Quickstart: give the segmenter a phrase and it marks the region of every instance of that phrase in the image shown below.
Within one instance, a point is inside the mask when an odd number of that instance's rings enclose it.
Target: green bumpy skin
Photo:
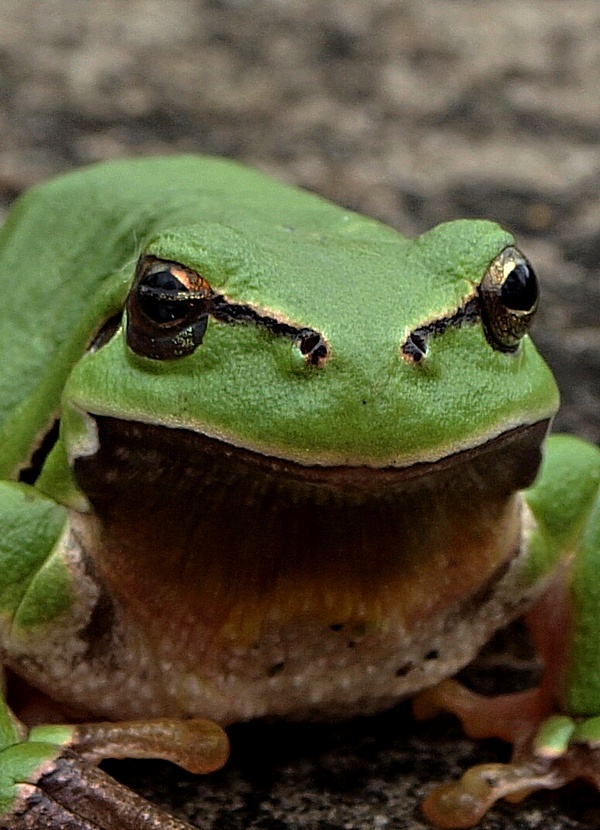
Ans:
[[[529,568],[532,581],[540,579],[558,567],[564,568],[570,620],[564,626],[568,629],[567,664],[562,669],[562,681],[559,693],[564,710],[575,716],[591,716],[600,713],[600,663],[598,651],[600,628],[600,586],[597,576],[600,571],[600,449],[571,436],[554,436],[547,441],[546,455],[536,482],[524,495],[537,521],[537,528],[528,541]]]
[[[538,522],[538,527],[529,544],[532,579],[540,578],[544,573],[562,563],[568,571],[570,622],[568,629],[568,661],[563,670],[561,701],[566,711],[575,716],[589,717],[600,713],[600,670],[599,647],[600,623],[600,499],[600,449],[570,436],[556,436],[549,440],[547,454],[537,482],[525,496]]]
[[[20,731],[4,701],[0,701],[0,816],[10,813],[18,802],[21,795],[20,788],[22,784],[35,784],[42,774],[50,768],[52,764],[60,755],[64,747],[72,741],[74,731],[72,727],[60,725],[48,725],[32,729],[26,739],[22,740]]]
[[[68,525],[67,509],[44,497],[28,486],[3,481],[0,485],[0,526],[2,530],[0,541],[0,614],[15,636],[24,631],[51,621],[68,609],[71,601],[71,576],[63,557],[55,553],[61,546],[61,538]]]
[[[52,743],[28,741],[11,746],[0,752],[0,816],[9,814],[19,802],[21,795],[20,789],[22,784],[35,784],[40,777],[60,755],[61,748]]]

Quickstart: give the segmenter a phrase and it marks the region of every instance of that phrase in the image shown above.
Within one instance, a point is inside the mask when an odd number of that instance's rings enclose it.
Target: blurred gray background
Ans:
[[[63,170],[112,157],[196,151],[236,158],[383,220],[408,234],[417,234],[437,222],[461,216],[494,218],[516,233],[543,283],[543,299],[534,336],[559,379],[565,402],[556,426],[598,442],[600,378],[600,3],[593,0],[200,0],[2,0],[0,7],[0,202],[3,212],[22,189]],[[235,752],[228,770],[202,781],[159,763],[111,764],[110,771],[205,828],[297,829],[422,828],[417,803],[429,782],[441,779],[476,760],[506,757],[505,749],[491,742],[478,747],[463,738],[451,719],[415,727],[404,706],[385,716],[338,726],[315,727],[254,724],[232,730]],[[482,823],[482,828],[579,828],[600,826],[599,799],[581,787],[556,795],[535,796],[520,806],[502,805]]]

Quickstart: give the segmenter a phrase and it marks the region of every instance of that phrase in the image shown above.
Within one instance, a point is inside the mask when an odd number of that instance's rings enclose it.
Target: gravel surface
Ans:
[[[5,209],[20,190],[57,172],[102,159],[131,155],[196,151],[238,158],[415,235],[437,222],[461,216],[494,218],[515,232],[543,281],[543,300],[534,336],[560,381],[565,401],[556,426],[599,441],[600,289],[597,266],[600,249],[600,4],[595,0],[247,0],[43,0],[1,0],[0,11],[0,203]],[[404,706],[381,717],[328,727],[251,724],[232,730],[235,754],[227,770],[201,781],[159,762],[112,764],[114,774],[206,828],[262,828],[266,830],[382,828],[421,828],[417,803],[430,782],[440,780],[477,760],[502,758],[503,746],[467,742],[450,719],[415,726]],[[583,787],[533,797],[520,806],[501,805],[481,824],[482,828],[580,828],[600,826],[599,800]]]

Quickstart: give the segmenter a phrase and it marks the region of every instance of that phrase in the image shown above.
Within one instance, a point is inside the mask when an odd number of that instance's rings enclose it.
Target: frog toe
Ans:
[[[435,826],[446,829],[473,827],[496,801],[502,798],[512,802],[518,802],[534,791],[544,789],[555,790],[576,779],[583,779],[600,791],[600,718],[592,718],[577,723],[569,716],[553,715],[543,722],[527,747],[521,746],[516,748],[511,762],[506,764],[485,764],[472,767],[457,781],[444,784],[432,790],[422,805],[423,813]]]
[[[213,721],[202,718],[155,718],[143,720],[112,722],[91,722],[69,726],[46,724],[34,727],[30,733],[30,740],[43,741],[50,740],[72,750],[87,763],[96,764],[105,759],[145,758],[168,760],[195,774],[206,774],[221,768],[226,763],[229,753],[229,743],[225,731]]]
[[[528,763],[486,764],[475,766],[466,772],[460,780],[444,784],[434,789],[423,802],[422,809],[426,818],[436,826],[445,830],[474,827],[492,805],[501,798],[513,801],[519,801],[533,791],[540,789],[557,789],[576,776],[569,775],[567,770],[549,760],[534,759]]]
[[[42,827],[48,830],[192,830],[190,825],[169,815],[116,781],[95,765],[105,758],[161,758],[173,761],[196,773],[205,773],[223,766],[228,754],[228,739],[220,726],[208,720],[198,718],[186,720],[157,719],[144,721],[69,725],[47,724],[33,727],[25,740],[21,740],[17,722],[11,718],[7,742],[13,740],[0,754],[0,830],[38,830]]]

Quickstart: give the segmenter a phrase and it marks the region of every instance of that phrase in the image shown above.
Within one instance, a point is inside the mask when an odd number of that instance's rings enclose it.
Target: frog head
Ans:
[[[259,454],[311,466],[404,467],[420,462],[432,462],[485,443],[509,430],[550,418],[558,403],[553,377],[526,332],[537,305],[537,281],[533,269],[515,247],[512,237],[490,221],[459,221],[442,224],[412,242],[374,221],[335,209],[328,221],[276,224],[266,233],[259,218],[240,227],[214,223],[162,230],[147,240],[129,289],[123,320],[105,343],[101,338],[74,368],[65,390],[66,405],[81,416],[67,440],[70,458],[92,454],[98,448],[92,417],[104,416],[147,424],[182,428]]]

